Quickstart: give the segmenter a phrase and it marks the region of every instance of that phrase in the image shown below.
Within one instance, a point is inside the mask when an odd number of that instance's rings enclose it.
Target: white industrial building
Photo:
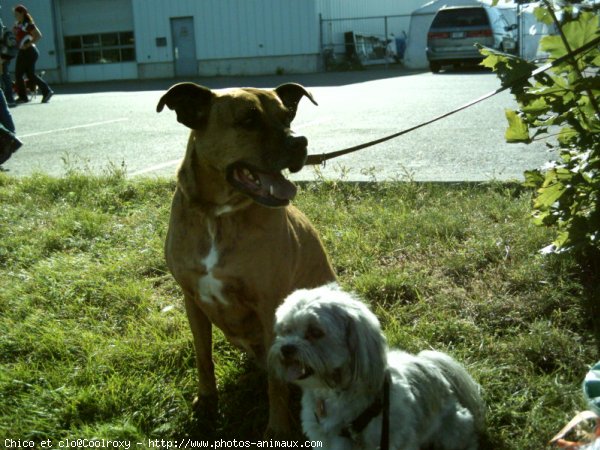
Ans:
[[[40,52],[37,68],[46,72],[45,77],[51,82],[73,82],[124,79],[140,79],[202,75],[219,75],[315,72],[321,70],[321,50],[323,37],[320,18],[330,19],[408,14],[424,0],[289,0],[23,0],[44,36],[38,45]],[[15,21],[12,12],[13,4],[3,1],[0,12],[4,23],[9,26]]]
[[[411,27],[411,14],[428,0],[118,0],[23,0],[44,36],[37,46],[41,54],[36,69],[44,71],[49,83],[226,75],[238,75],[317,72],[324,69],[324,51],[344,53],[348,31],[367,37],[360,42],[368,46],[368,36],[387,39],[415,33],[414,23]],[[6,26],[13,25],[12,3],[2,1],[1,17]],[[424,54],[426,48],[414,38],[408,55]],[[416,33],[426,36],[426,28]]]

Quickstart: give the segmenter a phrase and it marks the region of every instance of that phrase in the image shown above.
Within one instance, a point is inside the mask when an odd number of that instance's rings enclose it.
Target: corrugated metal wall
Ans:
[[[367,1],[361,0],[317,0],[317,12],[321,12],[324,18],[352,18],[372,16],[381,16],[390,15],[409,14],[416,9],[430,0],[371,0]]]
[[[60,7],[61,17],[56,19],[61,20],[63,36],[83,35],[93,33],[99,33],[129,31],[133,31],[133,14],[130,0],[87,0],[83,2],[80,0],[60,0]]]
[[[170,23],[171,18],[193,16],[198,60],[212,59],[314,54],[319,52],[319,23],[314,0],[132,0],[134,12],[138,61],[142,63],[151,63],[172,61],[173,57]],[[167,45],[163,47],[156,46],[156,37],[167,39]]]

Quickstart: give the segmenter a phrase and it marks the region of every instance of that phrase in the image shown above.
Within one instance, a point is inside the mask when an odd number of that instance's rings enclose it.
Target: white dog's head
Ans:
[[[291,294],[276,311],[275,340],[269,354],[269,367],[281,378],[307,388],[346,388],[352,385],[362,384],[365,389],[376,391],[380,389],[386,365],[387,345],[376,316],[361,302],[348,293],[341,290],[338,285],[334,283],[317,288],[298,290]]]

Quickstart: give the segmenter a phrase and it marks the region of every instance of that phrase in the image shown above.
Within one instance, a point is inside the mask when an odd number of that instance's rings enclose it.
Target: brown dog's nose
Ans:
[[[304,165],[306,161],[307,155],[307,149],[308,141],[306,137],[302,136],[288,136],[286,139],[286,147],[290,155],[290,163],[288,167],[291,172],[294,173],[300,171]]]
[[[308,144],[308,141],[306,137],[302,136],[288,136],[287,139],[287,147],[292,148],[306,148]]]

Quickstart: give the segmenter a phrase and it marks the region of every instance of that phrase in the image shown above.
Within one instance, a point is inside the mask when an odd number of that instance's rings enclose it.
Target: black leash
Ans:
[[[542,66],[535,70],[516,79],[512,83],[507,84],[472,101],[451,111],[412,127],[378,139],[369,142],[333,152],[327,153],[308,155],[305,165],[314,165],[323,164],[328,160],[367,148],[387,141],[393,139],[450,116],[468,108],[502,92],[508,89],[515,84],[526,80],[532,77],[540,74],[550,69],[579,54],[587,51],[600,43],[600,35],[598,37],[579,48],[549,63]]]
[[[384,379],[381,392],[373,402],[355,419],[347,426],[340,431],[340,436],[348,438],[354,441],[360,440],[360,435],[373,419],[382,413],[382,421],[380,441],[380,445],[377,450],[389,450],[389,420],[390,398],[390,393],[391,375],[389,370],[385,370]]]

